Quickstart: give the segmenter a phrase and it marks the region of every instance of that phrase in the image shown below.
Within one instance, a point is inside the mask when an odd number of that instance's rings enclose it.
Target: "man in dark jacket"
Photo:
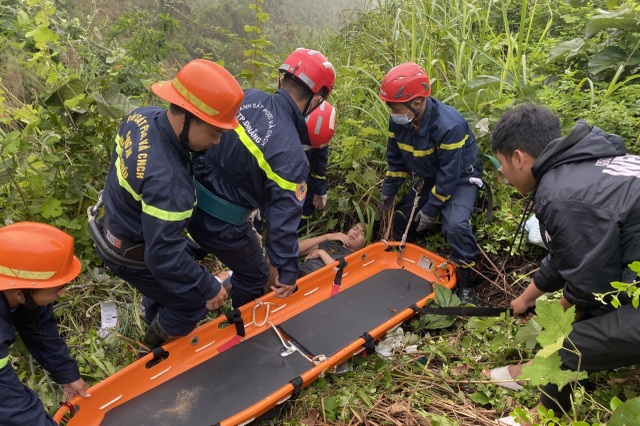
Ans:
[[[47,413],[35,392],[24,385],[16,373],[9,358],[9,348],[15,342],[17,332],[31,355],[48,371],[56,382],[63,385],[63,402],[78,394],[84,397],[89,397],[86,383],[81,379],[77,363],[70,355],[65,341],[60,337],[53,311],[53,302],[66,291],[66,285],[77,276],[81,268],[80,262],[73,254],[73,237],[45,223],[20,222],[0,228],[0,423],[4,426],[52,426],[57,425]]]
[[[239,307],[264,294],[270,271],[259,240],[250,222],[253,212],[258,211],[265,215],[267,232],[266,249],[270,262],[279,272],[272,289],[280,297],[286,297],[294,291],[298,272],[298,244],[297,231],[307,190],[308,167],[303,145],[310,145],[305,117],[325,100],[331,91],[335,81],[335,69],[320,52],[307,49],[298,49],[289,55],[281,66],[280,89],[273,94],[253,89],[246,90],[244,100],[238,114],[240,126],[222,136],[220,144],[214,146],[194,161],[197,190],[198,205],[188,229],[191,235],[201,248],[214,255],[233,271],[230,294],[234,307]]]
[[[618,135],[610,134],[579,120],[570,134],[563,139],[558,117],[550,111],[537,105],[524,104],[504,114],[496,125],[492,136],[491,147],[496,153],[506,179],[523,194],[532,194],[544,242],[549,252],[527,289],[511,303],[515,315],[522,314],[544,293],[560,290],[564,293],[561,302],[565,308],[574,305],[583,319],[575,323],[564,348],[560,353],[564,369],[596,371],[621,367],[640,363],[640,312],[630,304],[628,298],[621,297],[622,307],[618,309],[598,302],[593,294],[612,291],[611,282],[618,281],[630,283],[639,279],[627,265],[640,259],[640,157],[626,154],[624,142]],[[566,410],[570,407],[570,387],[566,385],[560,393],[554,385],[546,386],[540,400],[544,407]],[[558,399],[559,406],[552,399]]]
[[[431,97],[431,89],[428,75],[417,64],[409,62],[399,65],[388,72],[381,82],[379,96],[391,109],[387,150],[388,170],[382,188],[380,209],[383,213],[393,207],[395,197],[400,187],[410,173],[417,175],[423,182],[414,218],[415,223],[408,230],[408,241],[414,240],[419,233],[432,227],[438,215],[442,218],[442,230],[450,246],[451,251],[450,258],[456,264],[458,294],[463,304],[471,303],[476,304],[476,295],[472,267],[478,253],[477,244],[470,220],[479,189],[482,185],[482,164],[478,157],[478,146],[468,123],[457,110]],[[395,240],[401,240],[406,230],[416,196],[416,191],[412,189],[395,207],[393,232]]]
[[[170,103],[169,110],[152,106],[136,109],[126,118],[119,128],[104,193],[105,214],[102,229],[109,250],[99,250],[99,254],[108,268],[144,294],[145,320],[149,324],[142,342],[150,350],[174,337],[188,335],[210,310],[220,307],[227,297],[226,291],[205,267],[197,263],[190,249],[194,243],[184,236],[187,223],[190,219],[196,204],[195,188],[192,175],[192,153],[202,151],[219,142],[222,134],[238,125],[236,114],[243,98],[242,89],[232,75],[219,65],[207,60],[193,60],[184,66],[173,80],[154,84],[151,89],[157,96]],[[132,262],[142,263],[142,267],[131,267]]]

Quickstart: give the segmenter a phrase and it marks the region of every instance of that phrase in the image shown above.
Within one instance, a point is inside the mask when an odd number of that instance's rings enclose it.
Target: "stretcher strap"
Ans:
[[[245,332],[244,323],[240,312],[238,309],[234,309],[226,312],[225,315],[229,322],[235,325],[236,329],[236,334],[241,337],[245,337]]]
[[[160,362],[168,358],[169,354],[169,352],[165,350],[162,346],[159,346],[151,350],[153,357],[151,360],[146,363],[146,368],[150,368],[156,365]]]
[[[275,406],[260,416],[255,422],[258,422],[262,420],[266,421],[276,419],[280,416],[282,412],[292,407],[294,402],[296,401],[300,394],[304,382],[300,375],[288,382],[293,386],[294,390],[288,399],[281,404]]]
[[[370,355],[374,353],[375,351],[375,343],[374,339],[369,333],[365,332],[361,337],[365,340],[365,342],[363,346],[365,351],[366,355]]]
[[[336,294],[340,291],[344,269],[348,264],[349,263],[345,261],[344,257],[342,257],[338,259],[339,264],[338,267],[332,288],[331,296],[335,295]]]

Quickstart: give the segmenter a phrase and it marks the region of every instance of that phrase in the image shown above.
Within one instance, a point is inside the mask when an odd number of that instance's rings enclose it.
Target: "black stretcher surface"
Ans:
[[[281,356],[282,344],[273,330],[268,330],[242,342],[174,378],[107,412],[101,425],[122,426],[140,426],[213,425],[234,415],[255,404],[282,387],[294,378],[311,369],[314,364],[297,352],[285,357]]]
[[[363,333],[371,331],[390,318],[433,292],[432,283],[409,271],[402,269],[390,269],[381,271],[354,286],[342,290],[332,297],[308,309],[283,323],[279,327],[299,345],[313,356],[322,355],[329,357],[361,337]]]

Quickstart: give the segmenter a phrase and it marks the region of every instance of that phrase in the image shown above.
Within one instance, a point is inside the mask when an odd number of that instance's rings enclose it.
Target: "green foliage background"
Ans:
[[[74,235],[77,254],[83,261],[85,274],[72,294],[59,305],[64,328],[85,376],[98,380],[133,360],[120,349],[133,349],[141,328],[134,309],[136,296],[128,287],[96,272],[97,259],[86,231],[86,208],[93,204],[105,180],[115,131],[122,117],[137,106],[159,102],[148,92],[152,81],[169,78],[190,59],[204,57],[224,64],[245,86],[275,91],[279,62],[296,46],[320,49],[337,67],[338,79],[330,101],[337,107],[339,124],[332,145],[329,168],[330,190],[327,209],[318,213],[307,229],[310,235],[342,228],[356,218],[373,221],[384,171],[388,107],[377,98],[378,82],[391,67],[405,61],[416,61],[426,69],[432,81],[433,96],[458,108],[472,125],[483,153],[489,154],[489,137],[492,126],[506,109],[525,101],[539,102],[559,112],[566,131],[580,118],[625,138],[629,152],[640,153],[640,5],[632,0],[572,1],[540,0],[365,0],[361,1],[225,0],[99,1],[73,0],[0,0],[0,219],[5,223],[28,220],[50,223]],[[516,229],[523,203],[519,195],[504,183],[488,158],[485,177],[493,186],[496,197],[495,221],[488,223],[482,214],[473,215],[479,242],[485,252],[503,255]],[[96,305],[106,299],[114,299],[130,320],[117,341],[104,341],[96,335]],[[46,403],[53,407],[55,397],[49,394],[45,376],[34,373],[29,384],[41,390]],[[433,250],[446,251],[445,243],[437,235],[424,242]],[[475,332],[462,330],[461,342],[468,342]]]

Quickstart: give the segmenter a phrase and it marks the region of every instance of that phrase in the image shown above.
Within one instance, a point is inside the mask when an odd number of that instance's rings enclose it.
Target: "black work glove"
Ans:
[[[379,212],[383,213],[393,208],[395,196],[382,195],[380,199],[379,208]]]
[[[419,224],[416,230],[417,232],[421,232],[428,229],[432,227],[435,221],[435,217],[432,217],[425,214],[421,211],[419,211],[414,220],[414,222],[419,222]]]

